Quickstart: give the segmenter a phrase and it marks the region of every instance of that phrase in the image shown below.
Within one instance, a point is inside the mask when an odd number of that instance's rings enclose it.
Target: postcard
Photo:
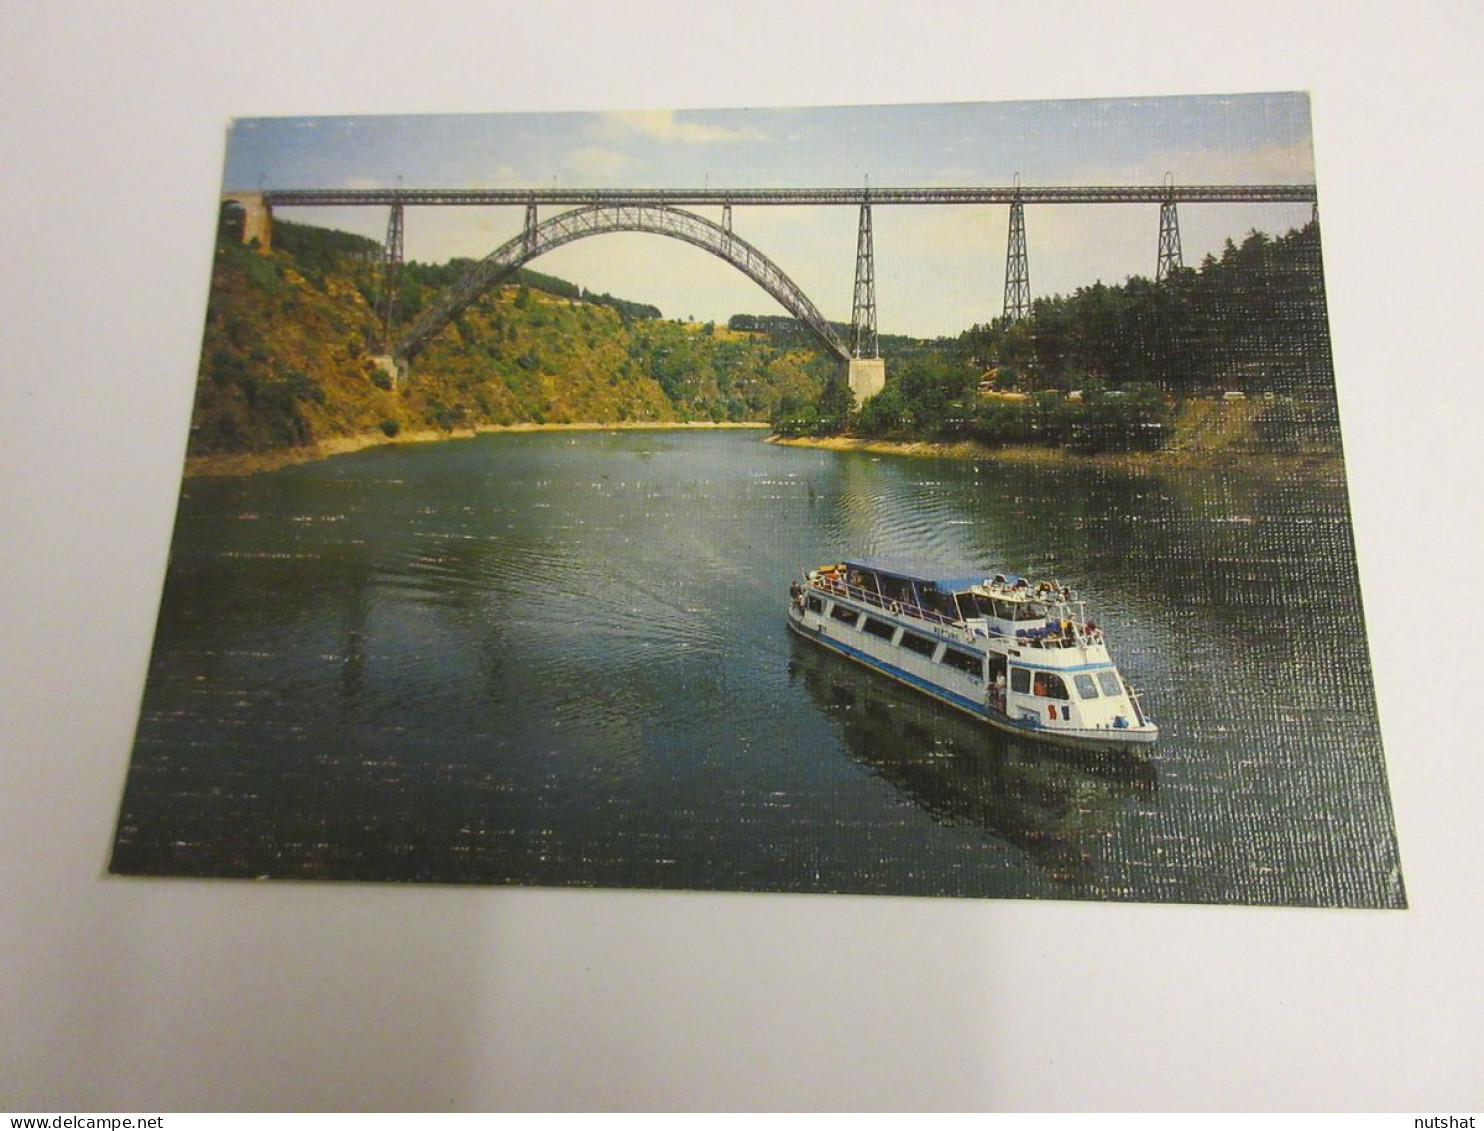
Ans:
[[[1365,635],[1336,402],[1307,97],[1272,95],[718,111],[239,119],[229,131],[191,432],[162,604],[110,867],[120,875],[1403,908],[1405,899]]]

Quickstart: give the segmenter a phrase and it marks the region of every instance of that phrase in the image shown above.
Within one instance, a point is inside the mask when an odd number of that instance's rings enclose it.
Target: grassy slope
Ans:
[[[627,321],[614,309],[512,285],[482,296],[428,345],[416,361],[410,386],[394,390],[372,361],[366,344],[377,339],[375,266],[346,256],[309,260],[281,250],[265,255],[225,240],[217,249],[189,451],[196,467],[215,459],[342,446],[347,438],[529,424],[767,420],[783,397],[813,398],[830,368],[808,351],[780,352],[759,335],[737,334],[713,327],[643,319]]]
[[[1237,451],[1255,446],[1254,424],[1265,406],[1260,400],[1224,401],[1205,399],[1190,399],[1183,404],[1175,422],[1175,434],[1169,447],[1169,451],[1213,454]]]

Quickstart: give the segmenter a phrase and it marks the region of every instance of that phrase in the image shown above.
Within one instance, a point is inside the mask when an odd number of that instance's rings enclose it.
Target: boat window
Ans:
[[[852,625],[856,624],[859,615],[857,610],[844,604],[836,603],[831,610],[831,616],[835,619]]]
[[[878,576],[878,583],[884,600],[911,603],[910,584],[902,579],[885,576]]]
[[[1083,699],[1093,699],[1098,697],[1098,688],[1091,674],[1079,673],[1074,676],[1074,680],[1079,697]]]
[[[891,640],[895,634],[896,626],[885,621],[867,615],[863,627],[865,632],[885,640]]]
[[[1055,673],[1042,671],[1035,671],[1033,685],[1033,694],[1039,697],[1066,700],[1070,698],[1066,685],[1061,676]]]
[[[982,665],[981,658],[975,654],[948,647],[945,651],[941,662],[949,666],[977,677],[982,675]]]
[[[1025,668],[1015,667],[1010,670],[1011,687],[1013,691],[1020,693],[1029,693],[1031,686],[1030,670]]]
[[[900,642],[902,647],[926,657],[931,658],[937,648],[937,641],[927,637],[905,630]]]
[[[1000,603],[987,596],[976,594],[967,594],[960,598],[966,612],[973,616],[986,617],[998,617],[1003,615],[999,610],[998,606]]]
[[[1015,620],[1044,620],[1047,615],[1045,606],[1037,602],[1027,602],[1021,604],[1017,604],[1015,608]]]
[[[1006,602],[996,600],[987,596],[975,594],[972,598],[972,615],[989,618],[1012,619],[1013,614]],[[966,611],[970,611],[968,599],[962,598]]]
[[[1117,696],[1122,694],[1123,690],[1116,672],[1110,669],[1099,670],[1096,674],[1104,695],[1111,696]]]
[[[823,610],[823,603],[822,599],[816,596],[808,596],[806,599],[806,606],[809,611],[818,614],[822,614]]]
[[[923,608],[928,612],[944,619],[954,620],[959,617],[953,601],[952,595],[943,592],[930,585],[924,588],[921,594]]]

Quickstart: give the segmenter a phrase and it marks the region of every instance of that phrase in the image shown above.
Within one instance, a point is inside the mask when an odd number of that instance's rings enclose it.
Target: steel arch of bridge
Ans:
[[[533,209],[528,209],[526,228],[471,268],[420,315],[392,351],[394,356],[410,362],[432,337],[484,292],[500,283],[526,263],[562,245],[591,236],[622,232],[643,232],[675,238],[694,245],[726,261],[750,277],[799,320],[832,352],[847,362],[852,355],[816,306],[778,266],[750,243],[725,228],[691,212],[665,205],[639,202],[633,203],[598,203],[565,212],[532,227]]]

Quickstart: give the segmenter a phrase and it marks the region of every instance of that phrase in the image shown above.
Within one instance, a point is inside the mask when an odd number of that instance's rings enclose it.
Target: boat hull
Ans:
[[[1030,717],[1015,718],[994,709],[982,699],[966,695],[913,674],[884,657],[832,635],[824,623],[811,624],[796,606],[790,606],[786,620],[789,628],[796,635],[896,681],[1006,733],[1051,744],[1088,750],[1130,749],[1148,746],[1158,738],[1157,729],[1131,728],[1124,730],[1109,728],[1085,729],[1047,726]]]

